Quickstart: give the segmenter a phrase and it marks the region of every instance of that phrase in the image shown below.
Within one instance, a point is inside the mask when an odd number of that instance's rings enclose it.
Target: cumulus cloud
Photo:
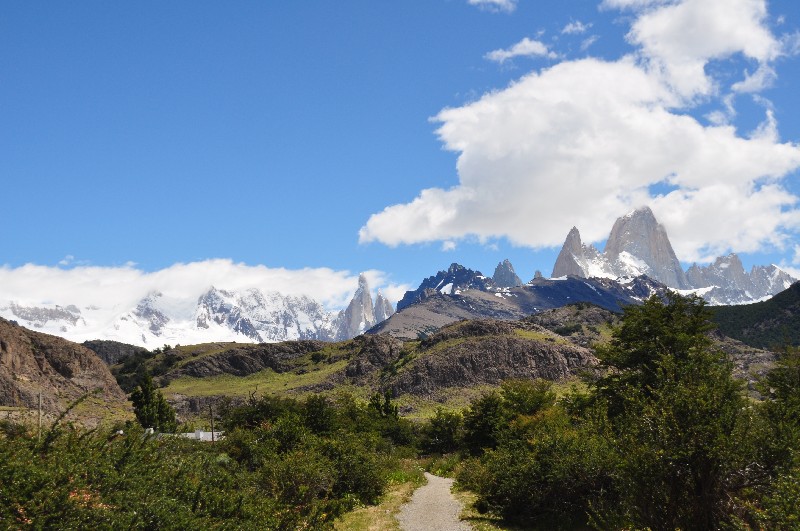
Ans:
[[[487,239],[505,237],[514,244],[535,248],[559,246],[572,225],[578,226],[586,242],[603,240],[615,218],[638,206],[649,204],[668,231],[679,258],[685,261],[705,261],[719,253],[731,250],[745,252],[786,244],[788,234],[800,228],[797,200],[784,186],[784,179],[800,167],[800,145],[779,141],[775,116],[768,108],[762,126],[748,135],[742,135],[726,120],[733,116],[732,99],[720,98],[727,111],[707,126],[687,113],[697,97],[716,97],[716,82],[704,69],[708,62],[739,54],[767,66],[780,54],[779,42],[765,25],[766,11],[762,0],[688,0],[681,2],[606,0],[605,6],[626,7],[637,11],[628,40],[637,47],[634,53],[611,62],[592,58],[568,61],[528,74],[502,90],[493,91],[464,106],[444,109],[433,119],[439,124],[437,134],[447,149],[458,153],[459,184],[449,189],[425,188],[411,203],[392,205],[371,216],[359,232],[360,242],[379,241],[391,246],[474,237]],[[665,182],[673,188],[671,194],[652,196],[650,186]]]
[[[239,290],[258,288],[265,292],[277,291],[284,295],[306,295],[315,299],[331,310],[345,307],[357,287],[359,275],[349,272],[323,268],[286,269],[236,263],[228,259],[214,259],[199,262],[179,263],[158,271],[146,272],[129,265],[118,267],[79,266],[70,269],[30,264],[14,268],[7,266],[0,267],[0,306],[11,301],[23,306],[54,305],[74,305],[80,308],[95,307],[108,308],[109,300],[123,312],[132,308],[147,294],[157,291],[170,298],[193,301],[213,286],[220,289]],[[399,297],[406,287],[390,283],[384,272],[370,270],[365,273],[372,288],[380,288],[386,296]]]
[[[585,24],[580,21],[574,21],[569,23],[562,29],[561,34],[580,34],[584,33],[593,26],[591,23]]]
[[[471,5],[477,6],[483,9],[495,12],[513,12],[516,8],[517,0],[468,0],[468,4]]]
[[[498,49],[487,53],[484,58],[501,64],[510,59],[517,57],[541,57],[556,58],[557,54],[549,50],[547,46],[543,43],[526,37],[509,48],[505,49]]]

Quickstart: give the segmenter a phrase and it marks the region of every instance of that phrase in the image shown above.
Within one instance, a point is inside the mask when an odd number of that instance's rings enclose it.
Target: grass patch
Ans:
[[[514,329],[514,334],[519,337],[530,340],[553,342],[559,344],[569,344],[569,341],[564,338],[564,337],[539,331],[520,329]]]
[[[161,391],[167,396],[178,394],[190,396],[245,396],[256,390],[260,393],[277,393],[298,394],[297,389],[322,383],[326,379],[336,372],[343,369],[347,364],[347,360],[340,360],[329,364],[320,364],[312,366],[310,370],[301,374],[294,372],[277,373],[271,369],[266,369],[250,375],[242,377],[230,375],[222,375],[202,378],[188,377],[183,377],[173,380]]]

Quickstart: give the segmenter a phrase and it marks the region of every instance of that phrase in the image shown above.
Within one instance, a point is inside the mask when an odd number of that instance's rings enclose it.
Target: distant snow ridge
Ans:
[[[684,272],[673,250],[665,229],[657,222],[650,208],[642,207],[618,219],[612,228],[603,253],[591,245],[587,246],[582,243],[578,229],[574,227],[570,230],[554,265],[552,278],[570,275],[581,277],[621,278],[645,275],[685,294],[694,293],[704,298],[712,305],[745,304],[768,298],[788,288],[796,279],[776,266],[754,266],[749,273],[745,272],[739,258],[734,254],[719,258],[709,266],[694,265]]]
[[[157,291],[147,294],[131,309],[118,310],[111,306],[105,309],[89,307],[82,310],[72,305],[64,306],[55,305],[23,306],[13,302],[0,306],[0,316],[17,321],[24,326],[79,342],[95,339],[109,339],[152,348],[166,344],[190,344],[225,341],[254,342],[273,342],[303,339],[334,341],[349,339],[364,332],[392,315],[394,310],[388,300],[379,292],[374,304],[366,278],[362,273],[355,295],[346,309],[338,312],[329,312],[318,302],[308,296],[286,296],[274,291],[265,292],[255,288],[238,291],[231,291],[212,287],[196,300],[173,299]]]

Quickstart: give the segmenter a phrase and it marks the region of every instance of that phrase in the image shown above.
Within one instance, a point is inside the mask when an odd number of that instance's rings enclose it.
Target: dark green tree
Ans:
[[[145,428],[152,428],[156,431],[161,432],[175,432],[177,425],[175,411],[166,401],[160,391],[155,388],[152,378],[149,374],[145,374],[143,380],[133,392],[130,399],[134,407],[134,412],[140,424]]]
[[[614,332],[611,344],[597,352],[609,372],[595,384],[596,393],[607,401],[620,458],[620,467],[616,485],[622,501],[608,514],[614,517],[612,526],[658,529],[716,529],[730,523],[736,501],[747,485],[758,479],[757,452],[748,433],[752,412],[744,396],[741,383],[733,378],[732,365],[723,353],[713,348],[708,333],[712,327],[703,300],[670,294],[666,301],[653,297],[640,306],[627,308],[622,323]]]
[[[464,443],[473,454],[480,454],[486,449],[492,449],[496,447],[503,431],[507,429],[510,418],[504,404],[502,397],[495,391],[483,394],[480,398],[473,401],[464,414]]]
[[[459,447],[463,438],[462,429],[463,421],[462,416],[459,412],[453,411],[447,411],[440,407],[436,411],[434,415],[423,428],[423,446],[426,451],[437,453],[446,453],[456,451]]]

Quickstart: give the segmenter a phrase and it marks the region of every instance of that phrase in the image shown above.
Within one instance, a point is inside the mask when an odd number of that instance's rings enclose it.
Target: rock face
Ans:
[[[738,304],[762,300],[788,288],[796,279],[775,266],[754,266],[750,273],[746,273],[738,257],[734,254],[719,258],[709,266],[692,265],[685,273],[675,254],[664,227],[658,223],[651,210],[645,206],[618,219],[612,229],[603,252],[598,251],[594,246],[583,245],[577,228],[573,227],[569,233],[554,265],[552,276],[558,278],[566,276],[619,278],[646,275],[674,289],[683,290],[694,290],[712,305]]]
[[[404,308],[438,293],[456,295],[463,291],[471,289],[484,290],[494,287],[494,282],[478,271],[474,271],[454,262],[446,271],[440,271],[435,275],[425,279],[416,290],[406,292],[402,299],[397,304],[398,313]]]
[[[582,277],[608,277],[613,278],[646,275],[673,288],[688,289],[688,282],[670,243],[665,229],[656,220],[651,210],[645,206],[617,219],[608,238],[604,252],[600,252],[593,246],[582,245],[578,228],[573,227],[569,233],[555,263],[552,275],[555,278],[572,275]]]
[[[122,410],[130,409],[125,396],[104,362],[93,352],[85,347],[57,337],[32,331],[0,318],[0,405],[7,406],[33,408],[37,406],[37,395],[41,389],[43,412],[55,415],[61,413],[72,402],[88,392],[97,392],[96,397],[103,401],[106,406]]]
[[[689,287],[681,265],[674,252],[664,227],[658,223],[651,210],[646,206],[616,220],[607,241],[604,253],[607,259],[615,269],[620,270],[632,261],[645,263],[648,270],[643,273],[673,288],[685,289]]]
[[[514,287],[521,286],[523,283],[515,271],[511,263],[508,259],[506,259],[497,265],[492,279],[495,285],[499,287]]]

